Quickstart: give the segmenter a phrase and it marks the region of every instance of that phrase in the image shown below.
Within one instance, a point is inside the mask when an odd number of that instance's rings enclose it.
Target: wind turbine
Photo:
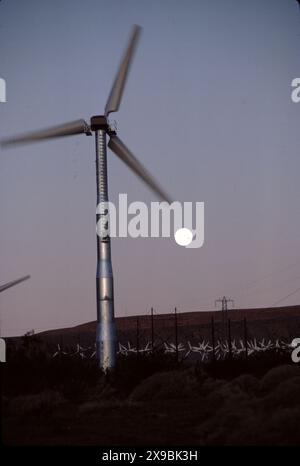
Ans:
[[[29,279],[30,277],[30,275],[28,275],[23,277],[22,277],[18,279],[14,280],[0,286],[0,292],[2,292],[9,288],[10,288],[20,283]]]
[[[104,115],[91,116],[89,125],[85,120],[81,119],[50,128],[44,129],[2,140],[1,145],[5,147],[17,144],[28,143],[49,139],[80,134],[90,135],[95,132],[97,203],[100,207],[100,213],[96,214],[96,221],[100,228],[100,232],[97,236],[97,267],[96,280],[97,302],[97,320],[96,351],[100,367],[105,371],[115,367],[116,359],[116,335],[114,319],[114,301],[113,278],[111,259],[110,237],[100,233],[109,230],[106,210],[101,206],[108,202],[107,167],[107,134],[109,138],[108,146],[136,175],[142,179],[159,198],[171,204],[171,200],[149,173],[120,139],[108,121],[109,113],[118,112],[129,70],[140,34],[141,28],[135,25],[119,67],[105,107]]]

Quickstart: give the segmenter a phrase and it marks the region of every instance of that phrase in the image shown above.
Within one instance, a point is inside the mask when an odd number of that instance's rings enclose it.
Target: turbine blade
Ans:
[[[131,170],[139,177],[143,180],[148,187],[160,198],[165,201],[171,204],[172,202],[167,194],[162,190],[158,184],[149,173],[120,139],[117,135],[111,135],[108,146]]]
[[[129,40],[128,45],[123,56],[120,64],[112,87],[105,107],[105,115],[107,116],[109,113],[118,111],[129,71],[141,30],[140,26],[135,25],[132,30],[131,36]]]
[[[1,286],[0,287],[0,292],[4,291],[9,288],[14,286],[24,281],[29,279],[30,277],[30,275],[29,275],[22,277],[18,279],[7,283]]]
[[[89,126],[85,120],[80,119],[74,121],[63,124],[56,126],[43,129],[32,132],[19,135],[9,138],[1,140],[1,146],[5,147],[18,144],[31,143],[43,140],[79,134],[83,133],[87,134],[91,134]]]

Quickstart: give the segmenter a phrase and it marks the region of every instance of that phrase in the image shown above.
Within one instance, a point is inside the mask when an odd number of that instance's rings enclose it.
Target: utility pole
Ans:
[[[152,354],[154,350],[154,316],[153,307],[151,307],[151,350]]]
[[[179,359],[178,354],[178,325],[177,312],[177,308],[175,307],[174,315],[175,331],[175,339],[176,357],[176,361],[178,364]]]
[[[211,320],[211,326],[212,342],[213,359],[213,362],[215,362],[215,336],[214,321],[214,317],[212,317]]]
[[[229,318],[228,321],[228,346],[229,354],[229,358],[232,359],[232,349],[231,332],[231,322]]]
[[[217,303],[221,303],[222,307],[221,306],[222,314],[222,339],[224,340],[226,336],[226,324],[228,317],[228,303],[231,303],[233,308],[234,304],[234,300],[225,296],[222,296],[224,297],[215,300],[215,308],[217,304]]]
[[[247,321],[245,317],[244,319],[244,339],[245,353],[245,357],[246,361],[248,357],[248,344],[247,327]]]
[[[137,317],[136,322],[136,346],[137,358],[139,357],[140,347],[140,332],[139,317]]]

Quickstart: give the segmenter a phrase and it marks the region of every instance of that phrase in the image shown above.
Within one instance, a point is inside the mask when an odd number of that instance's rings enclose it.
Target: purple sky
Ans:
[[[4,0],[0,4],[0,76],[7,82],[7,103],[0,103],[0,137],[66,121],[102,113],[115,71],[132,25],[141,24],[143,31],[120,111],[112,117],[118,120],[119,135],[176,200],[205,202],[205,243],[201,249],[182,249],[170,239],[115,239],[112,244],[116,316],[147,313],[152,305],[159,312],[170,312],[176,305],[180,311],[213,309],[215,299],[224,294],[235,299],[236,307],[268,306],[300,286],[299,127],[300,105],[291,101],[291,80],[300,76],[299,46],[300,30],[299,8],[295,0],[217,1],[141,0],[70,0],[45,2]],[[30,329],[41,330],[72,325],[96,319],[95,290],[95,200],[94,139],[82,136],[0,151],[0,259],[0,284],[30,272],[32,279],[0,294],[1,335],[18,335]],[[118,193],[128,193],[128,199],[149,202],[155,197],[109,152],[109,198],[116,203]],[[285,305],[300,303],[300,292],[283,301]]]

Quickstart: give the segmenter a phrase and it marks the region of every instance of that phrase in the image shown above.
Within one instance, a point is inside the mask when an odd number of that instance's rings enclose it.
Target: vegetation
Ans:
[[[8,363],[1,365],[2,379],[2,430],[6,444],[142,444],[146,443],[172,445],[188,443],[193,445],[252,444],[299,444],[300,403],[298,394],[300,387],[300,366],[291,362],[287,355],[270,351],[244,359],[235,359],[187,366],[184,362],[177,364],[173,355],[160,354],[120,357],[115,373],[105,375],[98,369],[95,360],[77,357],[67,358],[62,354],[55,358],[49,357],[47,349],[35,335],[27,335],[18,349],[11,349]]]

